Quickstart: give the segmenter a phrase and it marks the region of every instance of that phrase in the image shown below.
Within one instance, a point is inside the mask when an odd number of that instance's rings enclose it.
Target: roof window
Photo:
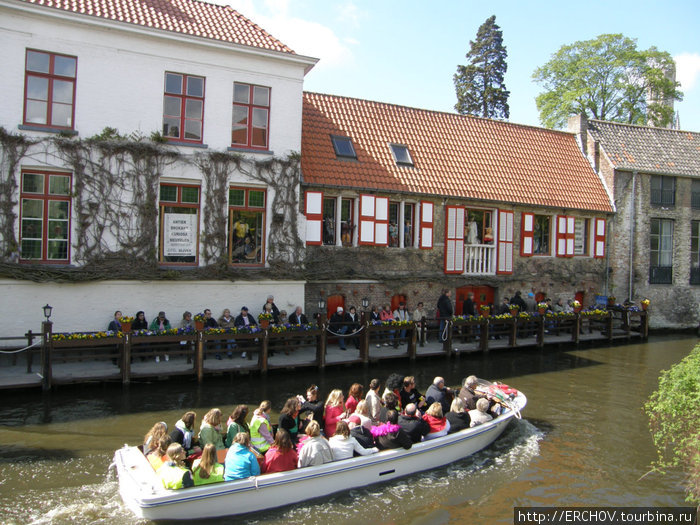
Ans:
[[[331,138],[335,152],[337,157],[357,159],[357,156],[351,140],[349,137],[333,136],[332,134]]]
[[[413,166],[414,164],[407,146],[398,144],[390,144],[391,149],[397,165],[408,166]]]

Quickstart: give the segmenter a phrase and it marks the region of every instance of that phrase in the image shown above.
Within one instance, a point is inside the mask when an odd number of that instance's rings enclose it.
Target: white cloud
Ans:
[[[700,53],[682,53],[674,57],[676,64],[676,79],[681,85],[681,90],[685,92],[691,91],[694,87],[700,76]]]
[[[353,59],[351,50],[341,38],[329,27],[317,22],[296,17],[290,13],[289,0],[266,0],[263,4],[250,0],[213,0],[218,3],[231,5],[235,9],[278,39],[299,54],[319,58],[320,62],[316,67],[331,67],[341,65],[348,65]]]

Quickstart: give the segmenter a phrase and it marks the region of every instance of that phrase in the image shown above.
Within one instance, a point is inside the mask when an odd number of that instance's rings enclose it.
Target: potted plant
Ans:
[[[611,295],[607,297],[607,305],[610,306],[614,306],[616,303],[616,297]]]
[[[273,319],[273,315],[269,313],[261,313],[258,317],[259,324],[261,329],[266,329],[269,327],[270,323]]]
[[[479,307],[481,315],[486,318],[489,317],[490,313],[490,306],[486,305],[482,305]]]
[[[548,308],[548,306],[546,302],[541,302],[537,304],[538,313],[542,315],[544,315],[546,312]]]
[[[573,311],[576,313],[580,313],[582,309],[582,305],[578,300],[574,300],[572,303]]]
[[[650,300],[645,298],[641,302],[642,310],[645,311],[646,311],[650,303]]]
[[[513,317],[517,317],[519,312],[520,306],[516,304],[510,304],[509,307],[510,313]]]
[[[134,317],[132,316],[122,316],[120,320],[121,328],[121,332],[126,333],[131,332],[132,326],[133,320],[134,322]]]
[[[205,317],[203,313],[197,313],[193,318],[196,330],[200,331],[204,329]]]

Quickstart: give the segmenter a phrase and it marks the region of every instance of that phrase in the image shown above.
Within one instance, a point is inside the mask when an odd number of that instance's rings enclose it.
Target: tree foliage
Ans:
[[[494,15],[487,19],[478,29],[475,41],[470,41],[470,50],[466,55],[468,66],[458,65],[454,79],[457,101],[455,108],[460,114],[468,114],[490,118],[501,118],[508,119],[509,113],[508,97],[510,93],[506,88],[504,81],[504,76],[507,70],[507,51],[503,44],[502,31],[496,23]]]
[[[681,468],[688,476],[688,501],[700,504],[700,344],[687,357],[667,371],[663,371],[660,377],[658,390],[654,392],[643,407],[648,418],[654,444],[658,453],[658,458],[652,465],[654,470],[663,472],[671,468]]]
[[[675,79],[675,64],[669,53],[660,51],[653,47],[646,50],[638,50],[636,40],[618,34],[603,34],[594,39],[562,46],[547,63],[535,70],[532,78],[545,88],[535,99],[542,124],[548,127],[562,128],[570,115],[583,114],[590,118],[613,121],[631,124],[665,126],[673,121],[673,101],[682,99],[682,93],[677,89],[680,85]]]

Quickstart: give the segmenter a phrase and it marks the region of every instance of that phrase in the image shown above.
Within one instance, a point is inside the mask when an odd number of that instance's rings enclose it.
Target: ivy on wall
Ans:
[[[108,127],[99,135],[84,140],[59,136],[43,139],[30,139],[20,134],[11,134],[0,128],[0,276],[39,281],[80,281],[104,279],[232,279],[254,275],[288,278],[303,265],[304,245],[298,234],[298,190],[300,178],[299,156],[261,161],[235,154],[212,151],[186,156],[164,143],[156,133],[149,138],[136,134],[125,136]],[[16,264],[17,242],[15,227],[17,218],[19,169],[22,164],[42,165],[71,170],[73,175],[72,210],[73,223],[72,258],[81,267],[54,267]],[[203,217],[200,241],[202,266],[184,271],[160,268],[157,259],[158,231],[158,194],[160,178],[169,171],[186,165],[195,166],[203,176]],[[227,192],[232,176],[265,183],[273,196],[267,259],[272,269],[237,269],[227,265]]]

